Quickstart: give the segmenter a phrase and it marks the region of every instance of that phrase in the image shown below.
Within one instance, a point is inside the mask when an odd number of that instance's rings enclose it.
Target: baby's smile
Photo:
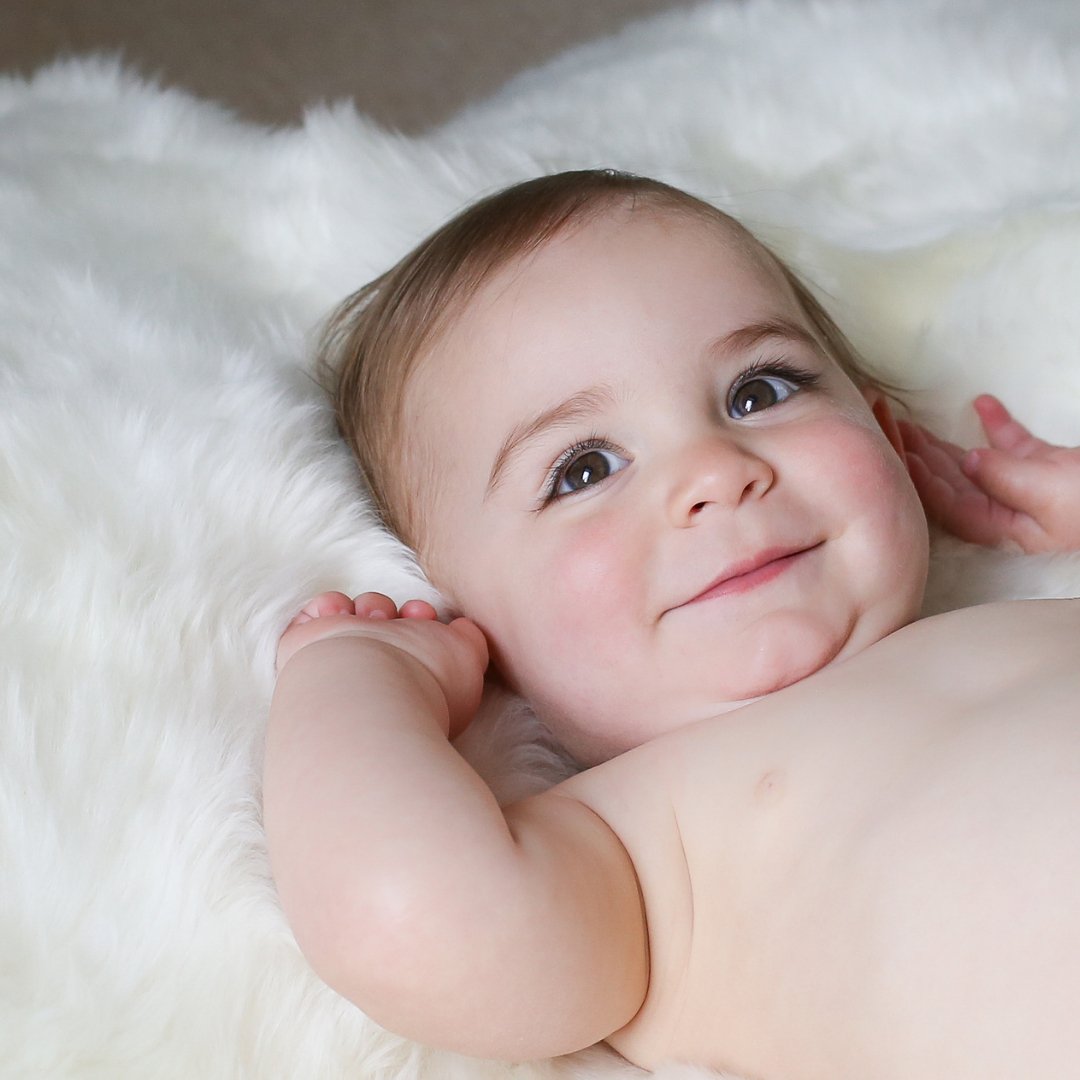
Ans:
[[[808,545],[803,544],[768,548],[749,558],[728,567],[706,588],[675,607],[683,607],[712,599],[745,593],[774,580],[796,565],[803,565],[806,557],[819,548],[824,541]]]

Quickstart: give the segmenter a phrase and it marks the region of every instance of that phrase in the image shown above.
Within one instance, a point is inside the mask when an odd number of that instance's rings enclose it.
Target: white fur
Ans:
[[[301,368],[317,321],[336,302],[473,196],[540,171],[591,165],[622,166],[672,179],[738,213],[810,276],[857,341],[893,378],[920,385],[919,409],[947,434],[975,434],[966,399],[982,388],[998,392],[1049,438],[1080,443],[1080,11],[1071,1],[751,0],[669,14],[568,54],[423,138],[384,132],[344,105],[311,110],[302,129],[273,131],[242,125],[214,106],[147,84],[108,61],[67,61],[25,80],[0,80],[0,1000],[0,1075],[5,1077],[446,1080],[628,1080],[639,1072],[602,1051],[515,1069],[432,1053],[385,1034],[313,979],[296,950],[270,883],[258,815],[261,742],[278,633],[302,600],[324,588],[433,596],[400,546],[375,530],[321,395]],[[1075,594],[1080,568],[1074,556],[1026,559],[939,542],[927,610],[1005,596]],[[539,748],[526,710],[492,702],[469,751],[503,793],[546,783],[559,763]],[[703,1071],[673,1065],[657,1073],[668,1080],[705,1076]]]

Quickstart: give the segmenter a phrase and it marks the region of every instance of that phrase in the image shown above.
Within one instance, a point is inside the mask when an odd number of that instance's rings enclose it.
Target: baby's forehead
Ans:
[[[621,235],[659,224],[673,248],[665,257],[678,258],[680,243],[686,245],[685,254],[690,258],[691,248],[709,249],[729,260],[729,273],[756,280],[762,294],[771,294],[772,302],[790,314],[801,314],[796,299],[776,257],[737,221],[725,215],[667,207],[637,206],[630,208],[616,206],[578,221],[573,221],[543,241],[501,258],[487,273],[473,281],[448,304],[438,325],[433,327],[425,359],[441,354],[447,338],[462,330],[466,332],[509,299],[511,303],[529,297],[553,279],[557,286],[588,289],[591,281],[603,282],[621,266],[622,256],[617,245]],[[589,249],[589,257],[581,258],[584,247]]]
[[[489,393],[496,393],[506,381],[524,376],[534,385],[545,375],[544,354],[535,343],[549,341],[577,352],[582,322],[573,318],[578,298],[605,287],[608,278],[616,277],[622,255],[615,242],[623,232],[658,225],[662,231],[654,233],[664,245],[663,259],[681,261],[681,245],[686,245],[686,259],[703,258],[706,276],[715,273],[741,285],[756,311],[747,312],[748,319],[775,318],[806,324],[805,313],[778,261],[739,224],[726,216],[650,207],[614,208],[569,225],[528,250],[509,255],[483,278],[473,281],[447,305],[413,368],[407,392],[414,416],[437,411],[446,397],[467,386],[480,405]],[[621,292],[616,287],[614,306],[602,309],[604,317],[594,325],[605,326],[620,320]],[[580,376],[585,386],[592,353],[587,346],[580,349]],[[666,299],[651,293],[646,302],[658,312]],[[717,290],[718,308],[727,290],[721,282]],[[455,429],[464,417],[447,417]]]
[[[621,254],[616,244],[607,244],[625,230],[660,224],[673,244],[663,257],[679,259],[681,242],[700,252],[705,249],[719,256],[723,274],[746,285],[756,299],[756,319],[771,318],[804,325],[807,317],[777,259],[736,221],[723,215],[638,206],[630,210],[618,206],[567,226],[544,241],[505,258],[482,279],[474,281],[446,306],[411,372],[406,395],[412,415],[437,413],[447,392],[452,393],[464,383],[478,392],[518,374],[512,363],[511,334],[525,326],[531,334],[556,337],[570,317],[577,301],[619,270]],[[658,308],[665,301],[650,295],[649,304]],[[537,295],[550,295],[552,303],[537,302]],[[476,356],[484,356],[484,364],[476,363]],[[589,364],[587,350],[581,364]]]
[[[593,253],[586,265],[595,274],[602,276],[606,267],[617,267],[622,257],[617,248],[618,239],[652,229],[662,230],[665,245],[677,250],[680,244],[685,246],[688,257],[693,249],[710,248],[729,256],[739,270],[762,275],[769,284],[780,286],[783,280],[777,262],[757,239],[735,219],[702,204],[701,209],[636,203],[632,205],[610,205],[568,222],[553,234],[516,252],[508,253],[475,283],[459,308],[459,314],[489,304],[516,284],[528,284],[530,272],[539,264],[556,262],[579,273],[583,268],[577,254],[585,247]]]

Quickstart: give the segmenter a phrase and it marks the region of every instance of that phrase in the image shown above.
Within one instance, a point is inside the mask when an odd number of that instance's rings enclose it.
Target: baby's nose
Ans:
[[[772,487],[775,479],[773,469],[765,459],[731,439],[718,436],[701,440],[683,451],[683,459],[674,476],[668,498],[668,510],[672,523],[681,527],[695,524],[707,507],[732,508],[761,497]]]

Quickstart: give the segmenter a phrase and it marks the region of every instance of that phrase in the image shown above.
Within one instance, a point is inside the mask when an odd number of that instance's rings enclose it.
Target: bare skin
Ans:
[[[1072,826],[1080,813],[1080,600],[1000,603],[912,622],[924,571],[925,528],[901,456],[929,513],[961,536],[1036,550],[1073,550],[1080,536],[1080,453],[1040,442],[990,399],[977,406],[992,446],[973,458],[913,425],[895,424],[884,402],[853,387],[821,351],[768,271],[686,221],[641,217],[599,220],[544,247],[478,295],[458,336],[443,340],[448,375],[420,386],[443,406],[432,441],[456,450],[440,457],[440,560],[469,617],[443,624],[424,602],[327,592],[308,604],[282,635],[266,748],[264,817],[275,880],[296,939],[318,975],[384,1026],[420,1041],[478,1056],[520,1060],[563,1054],[603,1039],[639,1065],[682,1059],[762,1079],[992,1078],[1070,1075],[1080,1054],[1072,1004],[1080,998],[1080,868]],[[597,764],[540,796],[502,808],[449,742],[473,718],[492,651]],[[581,387],[583,357],[616,392],[524,453],[481,499],[493,452],[553,381],[558,401]],[[538,512],[524,494],[560,443],[597,429],[606,439],[556,478],[599,479]],[[717,573],[765,553],[715,596],[695,596]]]
[[[316,602],[317,617],[290,631],[272,719],[266,782],[267,824],[281,896],[301,945],[320,976],[384,1025],[415,1038],[482,1056],[518,1059],[562,1054],[601,1039],[646,1068],[674,1058],[757,1077],[1006,1077],[1067,1075],[1080,1050],[1070,1003],[1080,996],[1080,949],[1080,866],[1071,824],[1080,816],[1080,725],[1077,720],[1080,601],[1028,601],[969,609],[913,623],[852,658],[732,713],[659,737],[526,802],[499,809],[445,740],[470,714],[485,660],[482,638],[466,619],[447,628],[414,601],[398,619],[388,598],[366,593],[350,615],[348,599],[332,593]],[[386,663],[389,640],[405,659],[399,673]],[[415,701],[402,696],[401,676],[418,686]]]
[[[1077,721],[1080,602],[1043,600],[970,609],[914,623],[853,657],[739,710],[666,735],[583,773],[535,799],[500,810],[446,741],[480,688],[484,642],[467,621],[449,627],[409,610],[410,619],[326,614],[290,631],[271,726],[267,779],[267,823],[282,900],[315,971],[377,1020],[412,1037],[482,1056],[525,1058],[565,1053],[602,1038],[640,1066],[678,1058],[758,1077],[978,1077],[1066,1076],[1080,1049],[1070,1004],[1080,997],[1080,949],[1080,866],[1071,824],[1080,814],[1080,726]],[[391,614],[390,600],[368,593],[356,607]],[[390,641],[405,659],[397,671],[386,661]],[[334,595],[319,600],[323,611],[349,607]],[[418,689],[411,702],[402,692],[403,679]]]

